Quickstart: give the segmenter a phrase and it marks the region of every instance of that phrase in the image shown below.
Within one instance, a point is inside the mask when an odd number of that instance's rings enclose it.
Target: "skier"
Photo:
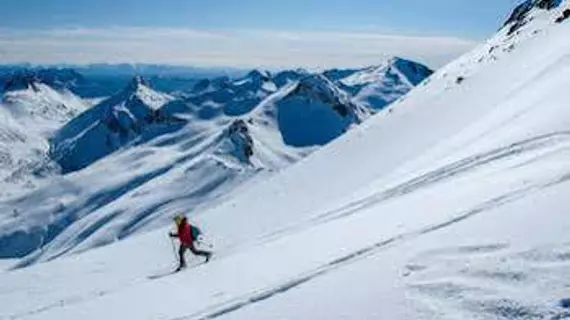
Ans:
[[[177,227],[177,233],[170,233],[169,236],[175,238],[179,238],[180,242],[180,246],[178,251],[179,257],[179,267],[175,270],[178,271],[186,267],[186,263],[184,255],[186,250],[190,250],[193,254],[206,257],[206,262],[208,262],[212,254],[211,252],[204,251],[196,249],[194,245],[195,240],[192,234],[192,227],[185,216],[179,215],[173,218],[175,222]]]

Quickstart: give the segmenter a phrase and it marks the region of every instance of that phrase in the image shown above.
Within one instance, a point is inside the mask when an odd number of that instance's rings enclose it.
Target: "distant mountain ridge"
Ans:
[[[432,71],[423,65],[398,58],[393,58],[378,66],[341,72],[343,77],[334,78],[330,73],[312,74],[303,70],[288,70],[273,75],[266,71],[253,70],[241,78],[233,79],[222,77],[198,81],[184,96],[177,98],[159,93],[150,88],[151,83],[140,76],[135,77],[125,89],[101,103],[64,126],[52,140],[52,156],[66,172],[79,170],[130,143],[142,143],[163,134],[182,129],[181,125],[198,121],[218,120],[222,123],[230,123],[232,118],[247,117],[250,112],[260,114],[255,109],[272,108],[272,118],[265,120],[276,125],[271,129],[280,133],[285,144],[294,147],[311,147],[326,144],[369,116],[404,94],[430,75]],[[181,120],[172,125],[168,124],[167,118]],[[239,127],[247,131],[249,124],[245,122]],[[279,102],[275,100],[274,94],[280,97]],[[272,102],[264,102],[267,98]]]

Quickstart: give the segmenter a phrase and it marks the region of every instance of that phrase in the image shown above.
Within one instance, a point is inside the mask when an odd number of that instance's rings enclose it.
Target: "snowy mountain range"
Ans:
[[[181,95],[174,96],[154,90],[151,83],[141,77],[136,77],[123,89],[93,106],[74,113],[41,136],[41,168],[50,168],[52,174],[43,178],[43,185],[19,194],[13,192],[0,206],[9,217],[0,224],[0,239],[5,245],[0,248],[0,257],[27,257],[21,261],[21,265],[42,261],[116,241],[137,233],[154,229],[167,223],[174,212],[191,208],[198,210],[212,206],[248,181],[257,181],[294,163],[360,124],[383,106],[371,107],[355,102],[351,94],[340,88],[340,82],[302,70],[283,71],[276,74],[254,70],[241,78],[231,79],[225,77],[201,80]],[[59,90],[49,89],[55,94],[73,96],[63,80],[70,72],[59,75],[60,70],[54,70],[55,76],[48,77],[37,72],[28,77],[30,84],[17,86],[17,77],[10,80],[11,86],[34,93],[38,97],[50,96],[37,88],[50,88],[46,83],[58,83]],[[385,85],[384,92],[390,92],[389,86],[394,85],[393,96],[403,93],[403,87],[383,78],[383,74],[377,72],[366,80],[366,84],[358,83],[353,86],[372,86],[377,82]],[[408,91],[413,87],[412,79],[429,76],[427,67],[417,64],[416,68],[400,75],[409,84]],[[394,58],[382,66],[385,70],[396,69],[403,60]],[[36,108],[38,104],[21,102],[25,108]],[[31,127],[36,119],[29,115],[26,119]],[[353,71],[354,75],[381,67]]]
[[[215,116],[206,121],[191,102],[166,103],[189,122],[186,128],[162,135],[143,144],[122,148],[87,166],[4,206],[1,212],[19,206],[27,218],[3,217],[0,227],[3,257],[33,254],[15,262],[19,267],[58,256],[56,260],[0,273],[0,317],[22,319],[270,319],[278,317],[289,319],[564,319],[569,317],[570,220],[568,216],[570,184],[570,116],[565,89],[570,85],[570,1],[529,0],[523,3],[495,36],[437,72],[406,95],[325,146],[276,174],[261,173],[232,189],[223,181],[245,179],[238,171],[253,166],[235,166],[257,155],[256,142],[267,128],[267,142],[282,134],[269,128],[279,127],[280,116],[272,113],[297,106],[300,101],[310,102],[309,114],[323,112],[336,129],[344,118],[356,122],[368,110],[335,83],[356,73],[339,71],[305,77],[281,86],[246,114],[227,120],[222,104],[211,104]],[[183,212],[201,227],[214,248],[214,257],[207,265],[192,257],[190,268],[180,273],[168,273],[177,264],[167,235],[169,227],[160,228],[155,215],[168,216]],[[78,253],[131,235],[140,229],[149,231],[108,246]],[[208,206],[196,207],[197,194],[208,194]],[[220,136],[218,124],[228,125]],[[202,152],[213,146],[217,152]],[[216,91],[217,85],[203,85]]]

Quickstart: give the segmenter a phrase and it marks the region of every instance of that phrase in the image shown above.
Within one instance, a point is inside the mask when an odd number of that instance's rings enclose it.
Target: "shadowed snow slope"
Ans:
[[[181,273],[162,277],[176,264],[165,229],[130,238],[115,245],[0,274],[0,317],[14,319],[337,319],[562,319],[568,317],[570,218],[567,213],[570,206],[570,110],[566,91],[570,84],[570,24],[554,22],[568,6],[568,2],[546,9],[536,2],[526,15],[530,20],[509,36],[510,25],[473,51],[440,70],[408,96],[295,165],[270,178],[235,190],[232,197],[192,217],[215,245],[216,253],[211,263],[198,265],[198,258],[191,258],[193,267]],[[181,177],[163,175],[153,186],[127,194],[139,213],[148,212],[146,195],[183,194],[178,188],[195,188],[181,181],[177,185],[165,180]],[[138,162],[144,155],[129,151],[112,158],[130,164],[133,174],[143,166],[156,165],[155,175],[165,168],[192,173],[192,164],[174,167],[164,163]],[[89,241],[89,221],[97,215],[85,216],[85,227],[66,233],[73,242],[78,234]],[[104,208],[109,218],[131,208],[114,205]],[[181,160],[186,155],[174,145],[161,151]],[[255,134],[240,123],[229,131]],[[175,201],[178,210],[191,205],[186,197]],[[115,187],[97,197],[110,196],[124,186],[118,181]],[[88,210],[98,199],[87,199],[81,208]],[[81,170],[85,182],[101,183]],[[77,193],[92,185],[75,183]],[[118,223],[106,229],[111,236]],[[194,144],[203,145],[213,142],[205,139]],[[136,152],[158,152],[150,147]]]
[[[319,145],[323,145],[338,137],[348,130],[352,125],[360,123],[370,115],[368,110],[351,102],[348,95],[323,76],[319,75],[310,75],[286,87],[268,98],[258,107],[257,114],[258,122],[267,123],[276,122],[278,129],[287,145],[301,147]]]

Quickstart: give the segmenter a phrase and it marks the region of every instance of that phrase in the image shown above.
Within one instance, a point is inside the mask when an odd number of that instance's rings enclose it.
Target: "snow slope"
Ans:
[[[217,253],[213,261],[178,274],[159,277],[175,264],[166,229],[127,239],[115,245],[0,274],[0,316],[12,319],[249,319],[343,318],[350,319],[562,319],[570,317],[568,308],[570,221],[567,217],[570,187],[570,117],[565,90],[570,84],[570,24],[553,22],[569,5],[565,2],[549,11],[534,6],[527,17],[534,17],[515,33],[507,36],[509,25],[488,42],[436,73],[431,80],[385,111],[280,174],[248,186],[223,203],[193,217],[215,243]]]
[[[66,89],[56,90],[46,83],[50,74],[46,72],[39,75],[24,73],[15,73],[5,84],[0,105],[0,187],[0,199],[23,193],[40,185],[45,178],[59,173],[59,167],[48,157],[49,147],[48,138],[62,125],[88,107],[87,103]]]
[[[87,104],[81,99],[69,91],[64,89],[57,91],[46,83],[43,78],[39,78],[34,75],[25,74],[15,74],[5,85],[2,97],[2,102],[4,106],[19,123],[33,131],[47,137],[66,122],[87,108]]]

